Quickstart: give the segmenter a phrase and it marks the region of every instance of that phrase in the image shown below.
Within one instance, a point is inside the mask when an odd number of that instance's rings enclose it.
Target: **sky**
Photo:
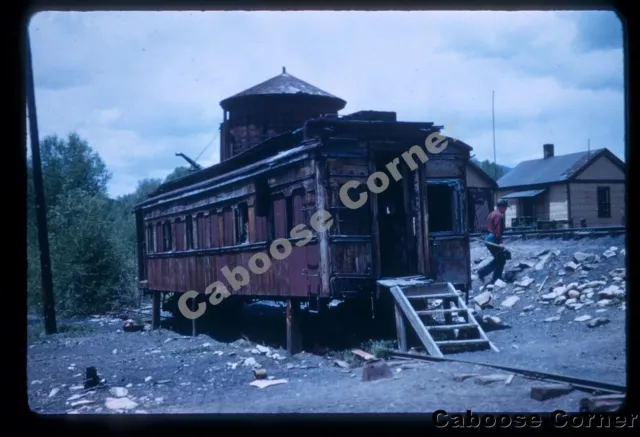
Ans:
[[[39,135],[78,133],[102,157],[113,176],[108,191],[114,197],[132,192],[142,178],[163,178],[176,167],[188,164],[174,154],[181,151],[205,167],[219,162],[219,128],[223,115],[219,101],[281,73],[283,65],[288,73],[348,101],[341,115],[363,110],[396,111],[400,121],[430,121],[446,127],[443,132],[470,144],[477,159],[493,159],[492,95],[495,91],[495,138],[497,163],[512,167],[520,161],[542,157],[542,144],[552,142],[558,155],[594,148],[606,147],[624,160],[624,65],[622,24],[613,11],[566,12],[41,12],[32,17],[29,27],[32,47]]]

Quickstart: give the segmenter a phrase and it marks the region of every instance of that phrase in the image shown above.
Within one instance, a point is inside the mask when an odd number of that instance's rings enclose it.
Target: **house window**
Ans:
[[[172,251],[172,228],[171,223],[170,221],[166,221],[163,225],[163,250],[166,252]]]
[[[598,216],[600,218],[611,218],[610,188],[611,187],[597,187]]]
[[[234,211],[235,215],[235,226],[236,244],[241,244],[248,243],[248,207],[247,203],[242,203],[237,205]]]
[[[430,181],[427,185],[428,219],[428,228],[430,233],[445,232],[460,232],[460,227],[458,224],[458,213],[459,197],[454,185],[446,183],[438,183]]]
[[[186,250],[190,250],[194,248],[193,227],[193,220],[191,215],[187,215],[185,220],[186,228],[185,232],[186,234]]]

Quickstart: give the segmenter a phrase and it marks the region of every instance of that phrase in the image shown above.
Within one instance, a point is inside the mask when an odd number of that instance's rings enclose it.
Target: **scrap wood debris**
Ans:
[[[373,360],[377,359],[374,355],[360,349],[355,349],[351,351],[353,352],[352,353],[362,358],[366,361]]]
[[[624,408],[624,405],[626,397],[624,394],[616,394],[612,395],[604,395],[580,399],[580,412],[590,412],[594,413],[603,412],[609,413],[610,412],[617,412]]]
[[[250,383],[249,385],[261,389],[267,388],[267,387],[275,385],[284,384],[288,382],[286,379],[275,379],[273,380],[256,380]]]

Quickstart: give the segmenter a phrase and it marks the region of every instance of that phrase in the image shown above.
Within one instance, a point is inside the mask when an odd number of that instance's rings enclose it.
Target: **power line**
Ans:
[[[218,137],[219,135],[219,131],[216,131],[214,134],[213,138],[209,141],[202,151],[196,157],[194,160],[194,161],[198,162],[197,161],[202,155],[214,142]]]

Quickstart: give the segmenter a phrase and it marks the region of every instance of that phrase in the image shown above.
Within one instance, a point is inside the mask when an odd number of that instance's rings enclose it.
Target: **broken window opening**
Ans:
[[[337,220],[338,224],[336,231],[341,235],[368,235],[371,233],[370,224],[370,209],[365,207],[355,209],[345,208],[347,207],[338,209],[337,214]]]
[[[263,217],[269,217],[270,201],[270,191],[267,179],[266,177],[261,177],[255,181],[255,212],[256,216]]]
[[[150,223],[147,227],[147,254],[151,254],[155,252],[155,244],[154,231],[153,227]]]
[[[191,215],[187,215],[186,218],[185,222],[186,244],[186,250],[191,250],[194,248],[193,227],[193,220]]]
[[[598,216],[598,218],[611,218],[610,188],[611,187],[601,187],[597,187]]]
[[[428,228],[430,233],[445,232],[458,232],[458,227],[456,209],[458,206],[457,192],[453,186],[446,184],[427,183],[427,204],[429,216]]]
[[[171,223],[170,221],[166,221],[163,225],[163,251],[168,252],[172,251],[172,230]]]
[[[246,202],[238,205],[234,208],[236,230],[235,228],[236,244],[243,244],[248,243],[248,206]]]

